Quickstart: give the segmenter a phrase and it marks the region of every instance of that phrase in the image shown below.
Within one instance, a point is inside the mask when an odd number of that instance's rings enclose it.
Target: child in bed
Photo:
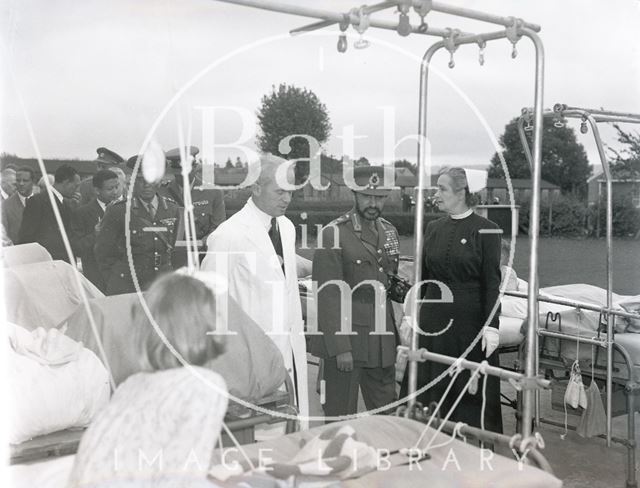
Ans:
[[[136,342],[142,372],[130,377],[118,387],[107,407],[97,415],[82,439],[68,483],[68,487],[93,486],[209,486],[206,476],[227,406],[227,390],[223,379],[217,373],[199,366],[224,352],[220,337],[206,334],[214,329],[215,305],[214,292],[200,279],[178,271],[157,279],[145,295],[149,316],[139,306],[135,312],[130,339]]]

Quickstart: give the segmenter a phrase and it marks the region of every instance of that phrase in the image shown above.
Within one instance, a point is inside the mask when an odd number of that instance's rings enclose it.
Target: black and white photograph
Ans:
[[[340,0],[6,0],[0,3],[0,184],[1,195],[0,308],[6,345],[0,349],[4,409],[0,418],[2,485],[17,488],[358,488],[638,488],[640,385],[640,0],[482,0],[374,0],[366,4]]]

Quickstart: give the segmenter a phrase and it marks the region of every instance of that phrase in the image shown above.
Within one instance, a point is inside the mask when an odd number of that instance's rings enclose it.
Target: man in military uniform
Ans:
[[[225,204],[222,191],[217,189],[207,189],[202,187],[203,183],[196,164],[195,159],[189,177],[190,192],[194,210],[195,228],[199,254],[202,259],[206,253],[206,244],[207,238],[226,218]],[[173,179],[163,183],[160,189],[160,193],[177,202],[180,207],[184,208],[184,192],[180,148],[176,148],[166,152],[166,156],[168,167],[168,172],[174,175]],[[174,268],[187,265],[187,251],[184,226],[180,226],[177,232],[177,240],[173,255],[173,262]],[[190,146],[188,152],[188,157],[195,158],[199,151],[198,147]]]
[[[171,256],[176,238],[176,232],[180,218],[180,210],[175,202],[156,193],[160,183],[150,183],[145,181],[139,170],[134,183],[129,230],[125,226],[126,199],[120,198],[107,207],[99,227],[94,251],[97,263],[105,281],[107,295],[136,292],[129,265],[126,241],[126,231],[130,232],[130,250],[138,283],[142,289],[146,289],[157,276],[164,272],[171,270]],[[132,167],[136,161],[136,157],[129,159],[127,166]]]
[[[117,168],[116,171],[119,177],[121,172],[119,167],[125,160],[115,152],[101,146],[97,151],[98,156],[95,161],[98,171],[103,170],[110,170],[112,171]],[[79,200],[78,205],[81,206],[85,205],[93,201],[97,197],[93,184],[93,177],[91,176],[82,180],[79,190]]]
[[[389,192],[383,188],[383,167],[361,167],[354,170],[355,183],[364,189],[354,189],[355,206],[351,211],[335,220],[323,229],[313,261],[312,279],[318,286],[317,301],[319,335],[310,336],[312,354],[322,358],[324,363],[322,375],[325,383],[324,413],[329,417],[357,413],[358,393],[361,389],[367,409],[383,407],[396,400],[395,367],[397,336],[388,291],[390,275],[397,275],[399,255],[398,233],[394,226],[380,216]],[[326,282],[337,280],[347,284],[351,297],[351,335],[338,333],[348,331],[348,319],[341,314],[341,293],[338,286]],[[376,284],[362,283],[372,279]]]

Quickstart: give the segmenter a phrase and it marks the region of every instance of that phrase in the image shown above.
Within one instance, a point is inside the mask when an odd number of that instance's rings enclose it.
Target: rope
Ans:
[[[453,385],[455,381],[462,371],[460,364],[460,358],[454,364],[454,369],[452,369],[453,377],[450,381],[444,393],[437,404],[426,425],[412,449],[417,449],[424,436],[431,425],[436,414],[441,407]]]

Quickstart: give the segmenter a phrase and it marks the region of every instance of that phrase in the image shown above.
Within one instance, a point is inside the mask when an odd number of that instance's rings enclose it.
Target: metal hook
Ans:
[[[453,53],[452,51],[450,54],[450,60],[448,64],[448,66],[451,70],[452,69],[455,67],[455,63]]]
[[[447,28],[447,36],[443,39],[444,47],[449,51],[450,55],[450,60],[447,66],[451,69],[455,67],[455,64],[453,56],[454,52],[457,50],[458,46],[456,43],[455,39],[459,36],[460,32],[458,29]]]
[[[361,37],[354,43],[354,47],[357,49],[363,49],[367,48],[370,44],[371,43],[367,40],[361,35]]]
[[[479,42],[478,40],[479,52],[479,58],[478,58],[480,66],[483,66],[485,61],[484,55],[484,51],[486,46],[486,41],[482,40],[480,40]]]
[[[583,118],[581,124],[580,128],[580,132],[583,134],[587,134],[588,132],[588,127],[587,122],[585,118]]]
[[[508,40],[512,43],[512,49],[511,56],[514,60],[516,58],[518,53],[516,47],[517,42],[520,40],[521,36],[520,29],[523,24],[523,20],[510,17],[511,25],[506,27],[506,36]]]
[[[412,32],[412,28],[410,22],[409,16],[402,11],[399,17],[399,21],[396,29],[398,34],[403,37],[408,36]]]
[[[562,128],[566,125],[565,124],[561,116],[559,117],[554,118],[554,127],[557,128]]]
[[[348,46],[346,34],[341,34],[339,37],[338,43],[337,44],[337,48],[338,52],[342,53],[346,52]]]

